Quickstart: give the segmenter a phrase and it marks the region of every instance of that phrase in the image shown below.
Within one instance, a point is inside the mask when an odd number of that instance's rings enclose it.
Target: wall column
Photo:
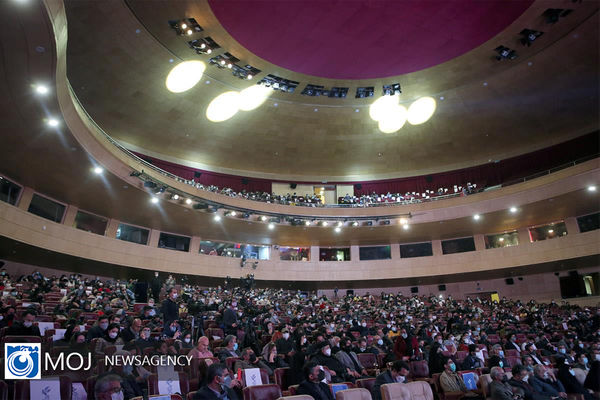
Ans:
[[[433,256],[439,256],[443,255],[441,240],[433,240],[432,243],[432,248]]]
[[[18,208],[27,211],[31,202],[34,193],[33,189],[28,187],[24,187],[19,201]]]
[[[519,245],[526,245],[531,243],[530,238],[529,231],[527,227],[522,227],[524,228],[519,228],[517,231],[518,235]]]
[[[580,231],[579,226],[575,217],[569,217],[564,219],[564,220],[567,230],[568,235],[571,235],[580,233]]]
[[[485,250],[485,242],[483,234],[477,234],[475,235],[474,236],[475,251]]]
[[[391,245],[390,243],[391,249],[391,259],[396,260],[394,259],[399,259],[401,258],[400,251],[400,245],[397,243],[392,243]]]
[[[189,248],[189,252],[193,254],[199,254],[201,238],[196,236],[193,236],[191,239]]]
[[[75,220],[76,215],[78,211],[78,208],[74,206],[70,205],[69,205],[66,210],[65,215],[63,220],[63,224],[68,226],[73,227]]]
[[[157,247],[158,247],[160,232],[159,230],[152,229],[150,232],[148,243],[148,246],[156,248]]]
[[[111,219],[109,219],[106,230],[105,235],[106,237],[115,238],[116,238],[117,231],[119,226],[120,222],[119,220]]]
[[[319,246],[311,246],[310,249],[310,261],[311,263],[315,263],[319,262],[319,258],[320,254],[319,253],[320,249]]]
[[[353,245],[355,246],[350,246],[350,260],[355,262],[360,260],[360,257],[359,246]]]

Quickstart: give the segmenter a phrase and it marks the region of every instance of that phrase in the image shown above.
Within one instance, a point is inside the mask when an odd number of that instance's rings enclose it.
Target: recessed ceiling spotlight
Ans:
[[[230,216],[235,216],[238,214],[234,211],[233,210],[230,214]]]
[[[192,199],[189,198],[185,200],[185,202],[187,205],[191,205],[192,203]]]
[[[516,213],[518,210],[517,208],[513,206],[514,207],[512,207],[508,210],[512,213]]]
[[[103,170],[103,168],[99,167],[95,167],[93,171],[95,172],[93,173],[100,175],[98,174],[102,174]]]
[[[260,218],[262,222],[263,220],[263,222],[267,220],[267,217],[265,216],[260,216],[262,217]]]
[[[175,60],[171,58],[170,60],[169,58],[169,63],[173,63],[174,61]]]
[[[269,229],[272,230],[275,228],[275,224],[273,223],[269,223],[268,226]]]
[[[274,105],[273,103],[274,107],[278,107],[278,103],[274,103]]]
[[[338,228],[339,226],[340,228],[343,224],[343,222],[339,221],[337,223]]]
[[[322,224],[322,226],[326,226],[324,227],[328,226],[328,222],[327,221],[323,221]]]
[[[253,77],[253,75],[249,74],[247,76],[248,81],[249,79],[250,81]]]
[[[504,240],[503,236],[502,238],[501,236],[498,240],[501,242],[505,241]]]
[[[444,96],[440,96],[439,99],[443,101],[445,98]]]
[[[549,229],[548,232],[550,234],[551,234],[555,231],[553,229]]]
[[[36,85],[35,90],[37,94],[44,95],[48,93],[49,91],[48,87],[44,85]]]
[[[212,48],[211,50],[210,48],[206,50],[206,52],[207,54],[211,54],[212,52]]]
[[[57,127],[59,125],[59,121],[53,118],[47,120],[47,124],[51,127]]]
[[[355,227],[359,225],[360,224],[356,221],[354,221],[353,223],[352,221],[352,226]]]
[[[311,224],[311,222],[307,220],[306,222],[305,220],[305,225],[308,226],[312,225]]]
[[[475,214],[473,217],[474,220],[479,220],[481,218],[479,214]]]
[[[402,225],[402,226],[404,230],[408,230],[410,226],[409,224],[406,224]]]
[[[214,216],[214,220],[217,221],[217,222],[221,220],[221,216],[217,214]]]
[[[221,60],[220,63],[220,65],[225,65],[226,63],[226,61],[225,60]]]
[[[399,221],[401,225],[406,225],[408,222],[407,218],[402,217]]]
[[[233,65],[232,63],[228,63],[227,66],[229,69],[232,69]]]
[[[355,111],[357,114],[360,110],[359,109],[355,109]]]
[[[591,192],[596,192],[597,188],[595,185],[591,185],[587,187],[587,190]]]
[[[172,197],[173,200],[177,200],[179,199],[179,195],[178,194],[174,194]]]
[[[187,31],[187,35],[192,35],[193,33],[194,32],[190,29],[188,30]]]
[[[315,107],[314,112],[318,112],[318,108],[316,108]]]
[[[185,23],[181,24],[181,28],[184,29],[188,28],[187,27],[187,25],[188,24]]]
[[[488,86],[488,83],[487,82],[483,82],[483,86]]]
[[[157,204],[159,201],[160,200],[156,197],[152,197],[151,200],[151,201],[153,204]]]
[[[337,233],[341,232],[341,228],[339,226],[335,228],[335,232]]]

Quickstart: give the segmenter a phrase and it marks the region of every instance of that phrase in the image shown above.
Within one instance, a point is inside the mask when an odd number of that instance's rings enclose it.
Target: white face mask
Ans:
[[[367,324],[363,322],[361,325],[363,326],[361,327],[366,327],[367,325]]]
[[[286,341],[289,337],[289,333],[285,332],[287,333],[283,333],[283,337]]]
[[[528,382],[529,376],[530,375],[525,375],[527,376],[523,377],[523,381],[526,382]]]
[[[122,390],[116,393],[112,393],[111,396],[111,400],[124,400],[124,395]]]
[[[117,337],[118,333],[116,332],[111,332],[110,331],[109,336],[111,339],[115,339]]]
[[[380,339],[377,341],[378,345],[381,345],[379,346],[383,345],[383,341],[384,340]]]
[[[403,383],[405,381],[405,377],[401,375],[398,375],[396,378],[396,382],[399,383]]]
[[[325,351],[325,355],[330,356],[331,354],[331,349],[328,349]]]
[[[570,368],[569,373],[573,376],[575,376],[575,371],[571,369]]]
[[[32,326],[33,324],[33,322],[29,321],[24,321],[23,324],[23,326],[28,328]]]
[[[191,339],[189,338],[185,338],[184,341],[186,343],[190,343],[191,341]]]

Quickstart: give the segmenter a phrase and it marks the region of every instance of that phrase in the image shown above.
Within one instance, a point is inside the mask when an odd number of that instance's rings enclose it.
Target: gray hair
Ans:
[[[109,387],[108,383],[116,381],[120,383],[121,383],[121,378],[117,375],[113,373],[111,373],[100,377],[96,382],[94,386],[94,394],[96,398],[101,394],[107,391]]]
[[[501,368],[497,366],[495,367],[493,367],[490,372],[490,375],[492,379],[496,379],[500,377],[504,372],[505,371]]]
[[[543,374],[545,371],[545,366],[540,364],[538,364],[533,367],[535,375],[543,375]]]

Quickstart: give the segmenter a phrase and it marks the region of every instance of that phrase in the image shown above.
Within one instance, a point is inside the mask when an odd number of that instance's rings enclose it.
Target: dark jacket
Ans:
[[[550,396],[539,393],[529,384],[522,381],[518,381],[514,379],[510,379],[508,383],[513,387],[513,392],[516,394],[522,394],[525,400],[550,400]]]
[[[493,381],[490,385],[490,395],[492,400],[513,400],[514,398],[512,387],[507,383],[497,381]]]
[[[511,366],[505,358],[503,356],[502,358],[496,355],[492,355],[488,360],[488,368],[490,368],[490,369],[495,366],[499,366],[500,361],[502,361],[502,368],[512,367]]]
[[[30,327],[26,327],[20,322],[15,322],[11,327],[7,329],[6,334],[8,336],[41,336],[38,326],[34,325]]]
[[[568,366],[564,366],[559,367],[559,371],[557,377],[565,387],[565,393],[576,394],[583,394],[586,400],[591,400],[594,398],[575,377],[570,374]]]
[[[196,393],[193,398],[195,400],[218,400],[220,399],[213,390],[211,390],[208,386],[204,386],[199,389]],[[230,400],[238,400],[238,396],[236,395],[235,391],[230,388],[226,388],[227,395]]]
[[[381,391],[381,386],[385,384],[395,383],[394,379],[392,378],[390,370],[387,370],[377,376],[374,385],[371,390],[371,395],[373,400],[382,400]]]
[[[470,370],[483,367],[483,364],[481,360],[475,356],[469,355],[463,360],[461,367],[462,370]]]
[[[319,384],[313,383],[305,380],[300,383],[297,392],[298,395],[308,395],[312,396],[316,400],[335,400],[328,385],[322,382],[317,383]],[[318,388],[322,389],[319,392]]]
[[[564,387],[560,381],[553,382],[549,380],[541,379],[535,376],[531,376],[529,379],[529,382],[534,389],[536,391],[542,394],[552,396],[550,397],[555,397],[559,395],[559,392],[566,392]]]
[[[233,324],[238,322],[236,312],[230,308],[228,308],[224,311],[223,316],[223,322],[222,320],[225,330],[226,331],[230,332],[236,330],[236,328],[232,327]]]
[[[162,302],[161,310],[163,315],[163,323],[165,327],[169,325],[172,321],[178,320],[179,316],[179,310],[177,304],[170,299],[167,299]]]

